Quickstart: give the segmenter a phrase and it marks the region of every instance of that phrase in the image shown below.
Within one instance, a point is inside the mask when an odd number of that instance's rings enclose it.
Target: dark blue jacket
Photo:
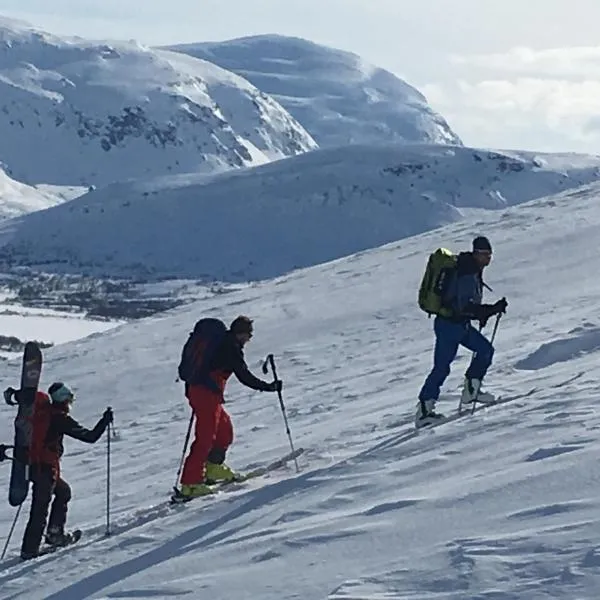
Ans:
[[[457,260],[457,266],[453,274],[448,283],[444,296],[444,304],[453,310],[454,314],[452,320],[467,321],[478,318],[478,306],[482,304],[483,288],[483,283],[481,269],[471,252],[459,253]]]

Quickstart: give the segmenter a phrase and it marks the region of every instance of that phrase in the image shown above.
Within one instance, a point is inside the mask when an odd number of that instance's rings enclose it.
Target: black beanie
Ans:
[[[473,251],[479,251],[492,252],[492,248],[490,243],[487,237],[483,236],[477,236],[473,241]]]

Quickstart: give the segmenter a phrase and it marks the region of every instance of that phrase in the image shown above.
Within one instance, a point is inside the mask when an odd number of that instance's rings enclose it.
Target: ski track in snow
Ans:
[[[594,599],[600,597],[599,488],[597,461],[599,437],[597,354],[600,329],[596,314],[600,287],[591,264],[600,227],[600,211],[594,187],[468,220],[387,246],[291,274],[56,347],[45,353],[43,388],[58,377],[74,385],[78,395],[74,416],[91,427],[108,403],[115,408],[117,437],[113,442],[111,496],[113,536],[104,538],[106,440],[90,446],[67,439],[62,473],[75,490],[69,522],[87,532],[79,545],[30,563],[15,562],[25,519],[19,520],[6,563],[0,566],[0,599],[208,598],[219,599],[437,600]],[[274,351],[295,446],[306,448],[298,475],[292,466],[216,498],[167,509],[165,502],[174,481],[190,412],[174,377],[181,346],[197,317],[214,314],[229,320],[242,312],[256,317],[256,335],[245,352],[251,369],[258,373],[263,356]],[[508,396],[535,392],[417,434],[412,429],[416,395],[430,366],[433,340],[430,321],[416,307],[417,288],[428,253],[440,245],[467,249],[473,236],[483,231],[490,237],[496,254],[485,278],[496,291],[486,299],[506,295],[510,304],[497,332],[495,361],[485,384],[495,393]],[[289,446],[276,395],[250,392],[232,381],[227,401],[237,436],[227,460],[242,471],[285,454]],[[449,416],[456,408],[469,353],[461,349],[440,400],[439,409]],[[3,406],[0,439],[11,439],[12,411]],[[18,365],[0,364],[0,373],[7,385],[18,378]],[[15,510],[0,504],[0,530],[7,533]]]

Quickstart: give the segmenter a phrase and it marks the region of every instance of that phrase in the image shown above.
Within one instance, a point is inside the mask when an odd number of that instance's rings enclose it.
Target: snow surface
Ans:
[[[80,339],[98,331],[104,331],[117,326],[125,321],[116,320],[110,321],[90,318],[81,313],[26,307],[14,303],[14,298],[8,294],[0,295],[0,334],[4,336],[12,336],[22,340],[35,340],[56,345]],[[0,350],[0,355],[4,358],[13,358],[21,353]]]
[[[235,282],[262,279],[342,257],[463,219],[467,208],[499,209],[599,179],[600,156],[563,154],[505,153],[457,146],[389,144],[320,150],[255,168],[212,175],[182,175],[111,185],[47,210],[14,219],[0,226],[0,267],[26,265],[48,271],[156,279],[174,277]]]
[[[69,523],[85,530],[80,546],[27,564],[15,559],[26,519],[19,519],[6,562],[0,565],[1,599],[190,598],[284,600],[438,600],[595,599],[600,597],[600,480],[596,463],[599,450],[598,302],[600,283],[594,268],[600,231],[600,183],[455,223],[438,230],[196,303],[153,318],[124,326],[46,351],[43,386],[58,378],[75,386],[78,396],[73,415],[91,427],[106,405],[115,407],[117,437],[111,444],[111,537],[105,538],[106,440],[90,446],[68,439],[62,473],[75,489]],[[295,446],[307,448],[298,475],[290,468],[216,498],[169,510],[164,503],[174,482],[190,413],[174,376],[182,344],[196,319],[210,314],[229,320],[242,312],[255,317],[256,333],[245,354],[256,373],[265,354],[273,351],[284,386],[284,401]],[[486,381],[489,390],[507,394],[535,389],[530,396],[415,435],[412,426],[416,396],[431,363],[432,325],[416,306],[418,284],[429,252],[441,245],[457,250],[469,247],[473,235],[488,234],[496,251],[485,278],[496,291],[485,299],[508,298],[508,311],[497,332],[495,360]],[[276,395],[248,391],[233,380],[226,395],[237,435],[227,461],[244,470],[285,453],[289,447]],[[454,411],[469,353],[462,350],[445,387],[438,409],[448,414]],[[0,440],[10,441],[12,409],[1,408]],[[17,381],[20,365],[0,365],[0,375],[7,385]],[[5,503],[0,504],[0,530],[7,533],[15,512]]]
[[[367,62],[355,54],[315,43],[299,38],[276,35],[257,35],[225,41],[174,45],[170,49],[210,61],[243,77],[274,98],[294,116],[310,133],[321,147],[341,146],[345,144],[383,142],[461,144],[461,140],[442,117],[429,106],[425,97],[417,90],[391,73]]]
[[[53,206],[59,203],[63,200],[64,196],[60,196],[52,190],[37,189],[12,179],[0,166],[0,219],[5,219],[18,216]]]
[[[78,185],[103,184],[134,177],[196,171],[210,171],[258,164],[308,151],[317,147],[311,136],[277,102],[244,79],[209,62],[177,53],[149,48],[132,41],[90,41],[74,37],[58,37],[10,20],[0,19],[0,159],[9,167],[14,178],[30,184]]]

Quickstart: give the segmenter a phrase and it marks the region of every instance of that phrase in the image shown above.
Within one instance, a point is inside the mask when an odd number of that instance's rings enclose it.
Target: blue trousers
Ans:
[[[434,323],[434,330],[436,338],[434,352],[433,367],[424,384],[419,394],[419,400],[438,400],[441,386],[450,373],[450,366],[456,356],[460,344],[475,353],[466,372],[466,377],[469,378],[482,380],[492,362],[494,351],[492,344],[476,329],[469,323],[457,323],[436,316]]]

